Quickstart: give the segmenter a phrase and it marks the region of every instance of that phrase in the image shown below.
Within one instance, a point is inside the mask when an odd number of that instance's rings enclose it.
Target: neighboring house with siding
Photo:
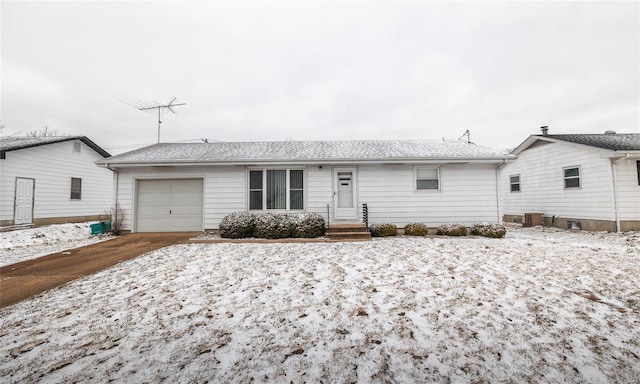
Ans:
[[[282,142],[223,142],[188,144],[184,143],[160,143],[99,161],[98,165],[115,171],[115,195],[118,203],[125,211],[124,228],[134,232],[157,231],[196,231],[217,229],[222,218],[235,211],[316,212],[330,221],[355,222],[362,221],[362,203],[368,204],[369,222],[390,222],[400,226],[417,220],[433,227],[446,223],[460,223],[468,225],[479,222],[497,222],[501,220],[499,197],[499,168],[515,158],[510,154],[466,142],[406,141],[325,141],[311,142],[287,141]]]
[[[544,134],[531,136],[511,152],[519,158],[502,169],[504,222],[521,221],[525,213],[544,213],[544,224],[564,228],[579,228],[587,230],[626,231],[640,229],[640,134],[616,134],[612,131],[602,134],[573,134],[551,135],[543,128]]]
[[[0,226],[6,226],[26,224],[42,225],[47,224],[96,220],[99,215],[109,211],[113,198],[113,175],[110,170],[97,167],[95,162],[111,156],[106,151],[84,136],[66,136],[20,137],[9,136],[0,138]]]

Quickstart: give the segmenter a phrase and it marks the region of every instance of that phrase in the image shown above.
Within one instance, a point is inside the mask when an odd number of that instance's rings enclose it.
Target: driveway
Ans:
[[[45,291],[81,277],[89,275],[107,268],[119,263],[167,246],[186,242],[199,233],[137,233],[118,237],[114,239],[80,248],[68,250],[63,253],[57,253],[34,259],[6,266],[0,267],[0,307],[8,306]]]

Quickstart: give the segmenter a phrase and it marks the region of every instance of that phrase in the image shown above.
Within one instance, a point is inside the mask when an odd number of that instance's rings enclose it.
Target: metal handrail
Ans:
[[[363,221],[367,229],[369,228],[368,223],[368,207],[367,203],[363,203],[362,206],[362,212]]]

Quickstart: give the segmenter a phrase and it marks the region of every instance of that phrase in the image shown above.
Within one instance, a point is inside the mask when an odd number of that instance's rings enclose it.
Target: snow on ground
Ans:
[[[541,229],[510,228],[506,239],[466,238],[396,238],[357,243],[189,244],[172,246],[148,254],[15,305],[0,310],[0,374],[6,382],[224,382],[239,383],[252,382],[525,382],[638,383],[640,376],[640,233],[612,234]]]
[[[0,232],[0,266],[10,265],[15,263],[40,257],[46,255],[84,246],[112,238],[107,235],[92,236],[90,226],[93,222],[87,222],[85,223],[70,223],[38,227],[5,232]]]

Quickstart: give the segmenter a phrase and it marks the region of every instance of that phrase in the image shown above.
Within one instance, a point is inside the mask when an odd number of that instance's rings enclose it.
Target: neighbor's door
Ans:
[[[16,178],[15,197],[14,220],[14,225],[23,224],[31,224],[33,221],[34,179],[26,178]]]
[[[357,208],[356,204],[357,199],[356,186],[356,168],[334,168],[334,216],[336,220],[357,220]]]

